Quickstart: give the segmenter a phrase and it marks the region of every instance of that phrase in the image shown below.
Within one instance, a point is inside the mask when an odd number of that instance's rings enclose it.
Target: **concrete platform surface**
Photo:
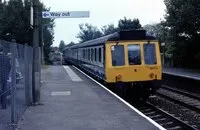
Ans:
[[[42,70],[42,77],[44,82],[41,89],[41,105],[36,106],[32,106],[27,109],[24,115],[18,124],[18,129],[21,130],[88,130],[92,129],[107,130],[153,130],[160,129],[143,117],[134,111],[129,107],[122,102],[107,91],[91,80],[77,70],[70,66],[66,66],[65,68],[61,66],[49,66]]]
[[[190,78],[198,80],[200,80],[200,70],[187,69],[181,68],[163,68],[163,73],[174,75],[175,75],[183,77]]]

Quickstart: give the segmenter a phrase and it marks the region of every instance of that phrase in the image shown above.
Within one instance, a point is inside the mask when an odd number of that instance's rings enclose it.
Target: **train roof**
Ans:
[[[117,32],[104,36],[101,37],[96,39],[91,40],[81,43],[79,43],[69,47],[67,47],[64,49],[71,48],[79,48],[84,47],[95,46],[99,45],[104,44],[108,41],[116,41],[125,40],[123,41],[130,40],[155,40],[157,39],[153,36],[149,35],[147,35],[145,30],[124,30],[126,31],[121,31]]]

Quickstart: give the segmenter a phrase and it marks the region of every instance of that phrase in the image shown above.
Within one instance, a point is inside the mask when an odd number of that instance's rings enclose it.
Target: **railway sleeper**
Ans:
[[[145,112],[149,112],[153,110],[149,108],[147,109],[142,109],[144,110],[140,109],[140,111],[141,111],[145,113]]]
[[[161,119],[162,116],[158,114],[156,115],[149,116],[151,119],[156,120]]]
[[[160,124],[160,125],[166,128],[169,127],[171,127],[175,125],[174,122],[170,121],[167,122],[162,124]]]
[[[167,130],[182,130],[183,128],[179,126],[175,126],[167,128]]]
[[[163,117],[163,118],[154,119],[154,121],[161,123],[162,122],[166,122],[166,118]]]
[[[154,111],[152,111],[144,114],[148,115],[147,116],[155,115],[157,113]]]

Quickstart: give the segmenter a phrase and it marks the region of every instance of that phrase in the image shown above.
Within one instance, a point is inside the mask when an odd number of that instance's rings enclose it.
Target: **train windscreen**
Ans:
[[[112,61],[112,66],[121,66],[125,65],[125,61],[124,46],[122,45],[114,45],[112,46],[111,47]]]
[[[157,64],[156,55],[155,44],[144,44],[143,48],[144,46],[144,54],[145,64],[152,65]]]
[[[133,45],[128,45],[128,55],[129,65],[140,65],[141,63],[141,58],[140,45],[138,44],[131,44]]]

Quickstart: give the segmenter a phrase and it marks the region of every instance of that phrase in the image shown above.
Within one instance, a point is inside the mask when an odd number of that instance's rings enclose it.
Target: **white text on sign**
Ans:
[[[89,11],[71,11],[69,12],[42,12],[43,19],[44,18],[78,18],[89,17]]]

